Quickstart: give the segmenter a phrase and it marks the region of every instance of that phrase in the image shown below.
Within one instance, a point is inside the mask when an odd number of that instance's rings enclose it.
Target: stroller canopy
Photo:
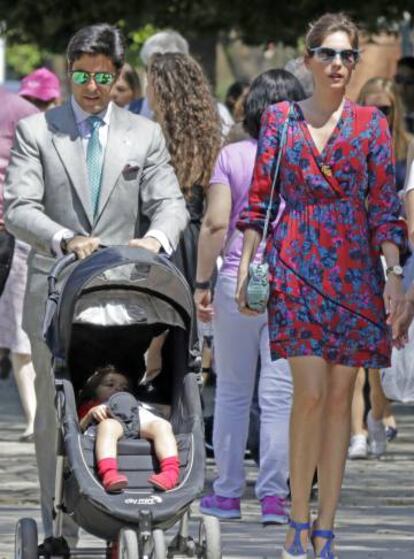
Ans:
[[[54,357],[66,361],[70,347],[73,324],[89,324],[104,328],[108,327],[142,325],[154,325],[177,326],[189,331],[191,327],[193,312],[193,303],[191,293],[183,276],[166,257],[153,254],[144,249],[120,246],[101,249],[84,260],[76,263],[65,280],[53,314],[45,317],[45,327],[46,341]]]

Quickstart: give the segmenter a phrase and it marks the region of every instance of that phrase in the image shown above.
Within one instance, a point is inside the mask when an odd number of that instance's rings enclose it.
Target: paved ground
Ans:
[[[400,430],[398,441],[390,445],[387,456],[381,461],[348,462],[342,500],[337,523],[337,549],[341,559],[389,558],[402,559],[414,559],[414,409],[396,407]],[[39,494],[34,457],[33,445],[16,442],[23,427],[21,412],[13,382],[9,379],[0,383],[0,559],[14,558],[14,529],[17,518],[29,516],[39,520],[38,498]],[[222,522],[223,544],[223,555],[226,559],[251,558],[264,558],[269,559],[279,557],[279,551],[285,528],[277,527],[263,529],[260,523],[258,502],[254,499],[253,485],[256,471],[253,461],[246,461],[248,480],[243,508],[243,520],[236,522]],[[97,541],[83,533],[81,543],[91,546]],[[195,533],[197,526],[197,506],[196,502],[191,529]],[[211,461],[208,465],[208,479],[210,483],[214,475],[214,466]]]

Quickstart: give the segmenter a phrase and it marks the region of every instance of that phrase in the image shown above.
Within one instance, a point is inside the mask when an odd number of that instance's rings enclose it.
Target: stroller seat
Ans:
[[[127,476],[128,480],[128,487],[125,492],[136,490],[150,490],[154,487],[147,481],[151,474],[159,471],[159,465],[154,450],[153,446],[147,439],[121,439],[118,443],[117,449],[118,455],[118,467],[120,472]],[[180,461],[180,483],[184,480],[188,467],[191,467],[192,457],[192,434],[181,434],[176,437]],[[95,451],[94,453],[95,442],[93,438],[87,436],[81,435],[81,445],[85,461],[90,471],[98,481],[95,469]]]

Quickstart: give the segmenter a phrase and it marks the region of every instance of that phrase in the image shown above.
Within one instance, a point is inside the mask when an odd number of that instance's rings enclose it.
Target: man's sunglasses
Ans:
[[[356,49],[337,49],[326,47],[316,47],[314,48],[308,48],[309,52],[317,58],[320,62],[330,63],[339,55],[340,58],[343,64],[348,65],[354,64],[359,61],[360,55],[360,51]]]
[[[396,84],[403,85],[414,85],[414,77],[408,77],[400,75],[399,76],[398,74],[394,76],[394,80]]]
[[[115,74],[108,72],[98,72],[94,73],[81,70],[75,70],[70,72],[71,79],[74,84],[79,85],[85,85],[89,83],[92,78],[97,85],[106,86],[112,85],[116,78]]]

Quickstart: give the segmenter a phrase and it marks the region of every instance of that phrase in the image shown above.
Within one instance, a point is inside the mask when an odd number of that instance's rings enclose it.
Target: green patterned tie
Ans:
[[[90,129],[90,136],[87,147],[87,165],[93,216],[95,217],[97,213],[101,186],[101,182],[103,158],[103,149],[99,139],[99,129],[103,122],[102,118],[95,116],[91,116],[87,119]]]

